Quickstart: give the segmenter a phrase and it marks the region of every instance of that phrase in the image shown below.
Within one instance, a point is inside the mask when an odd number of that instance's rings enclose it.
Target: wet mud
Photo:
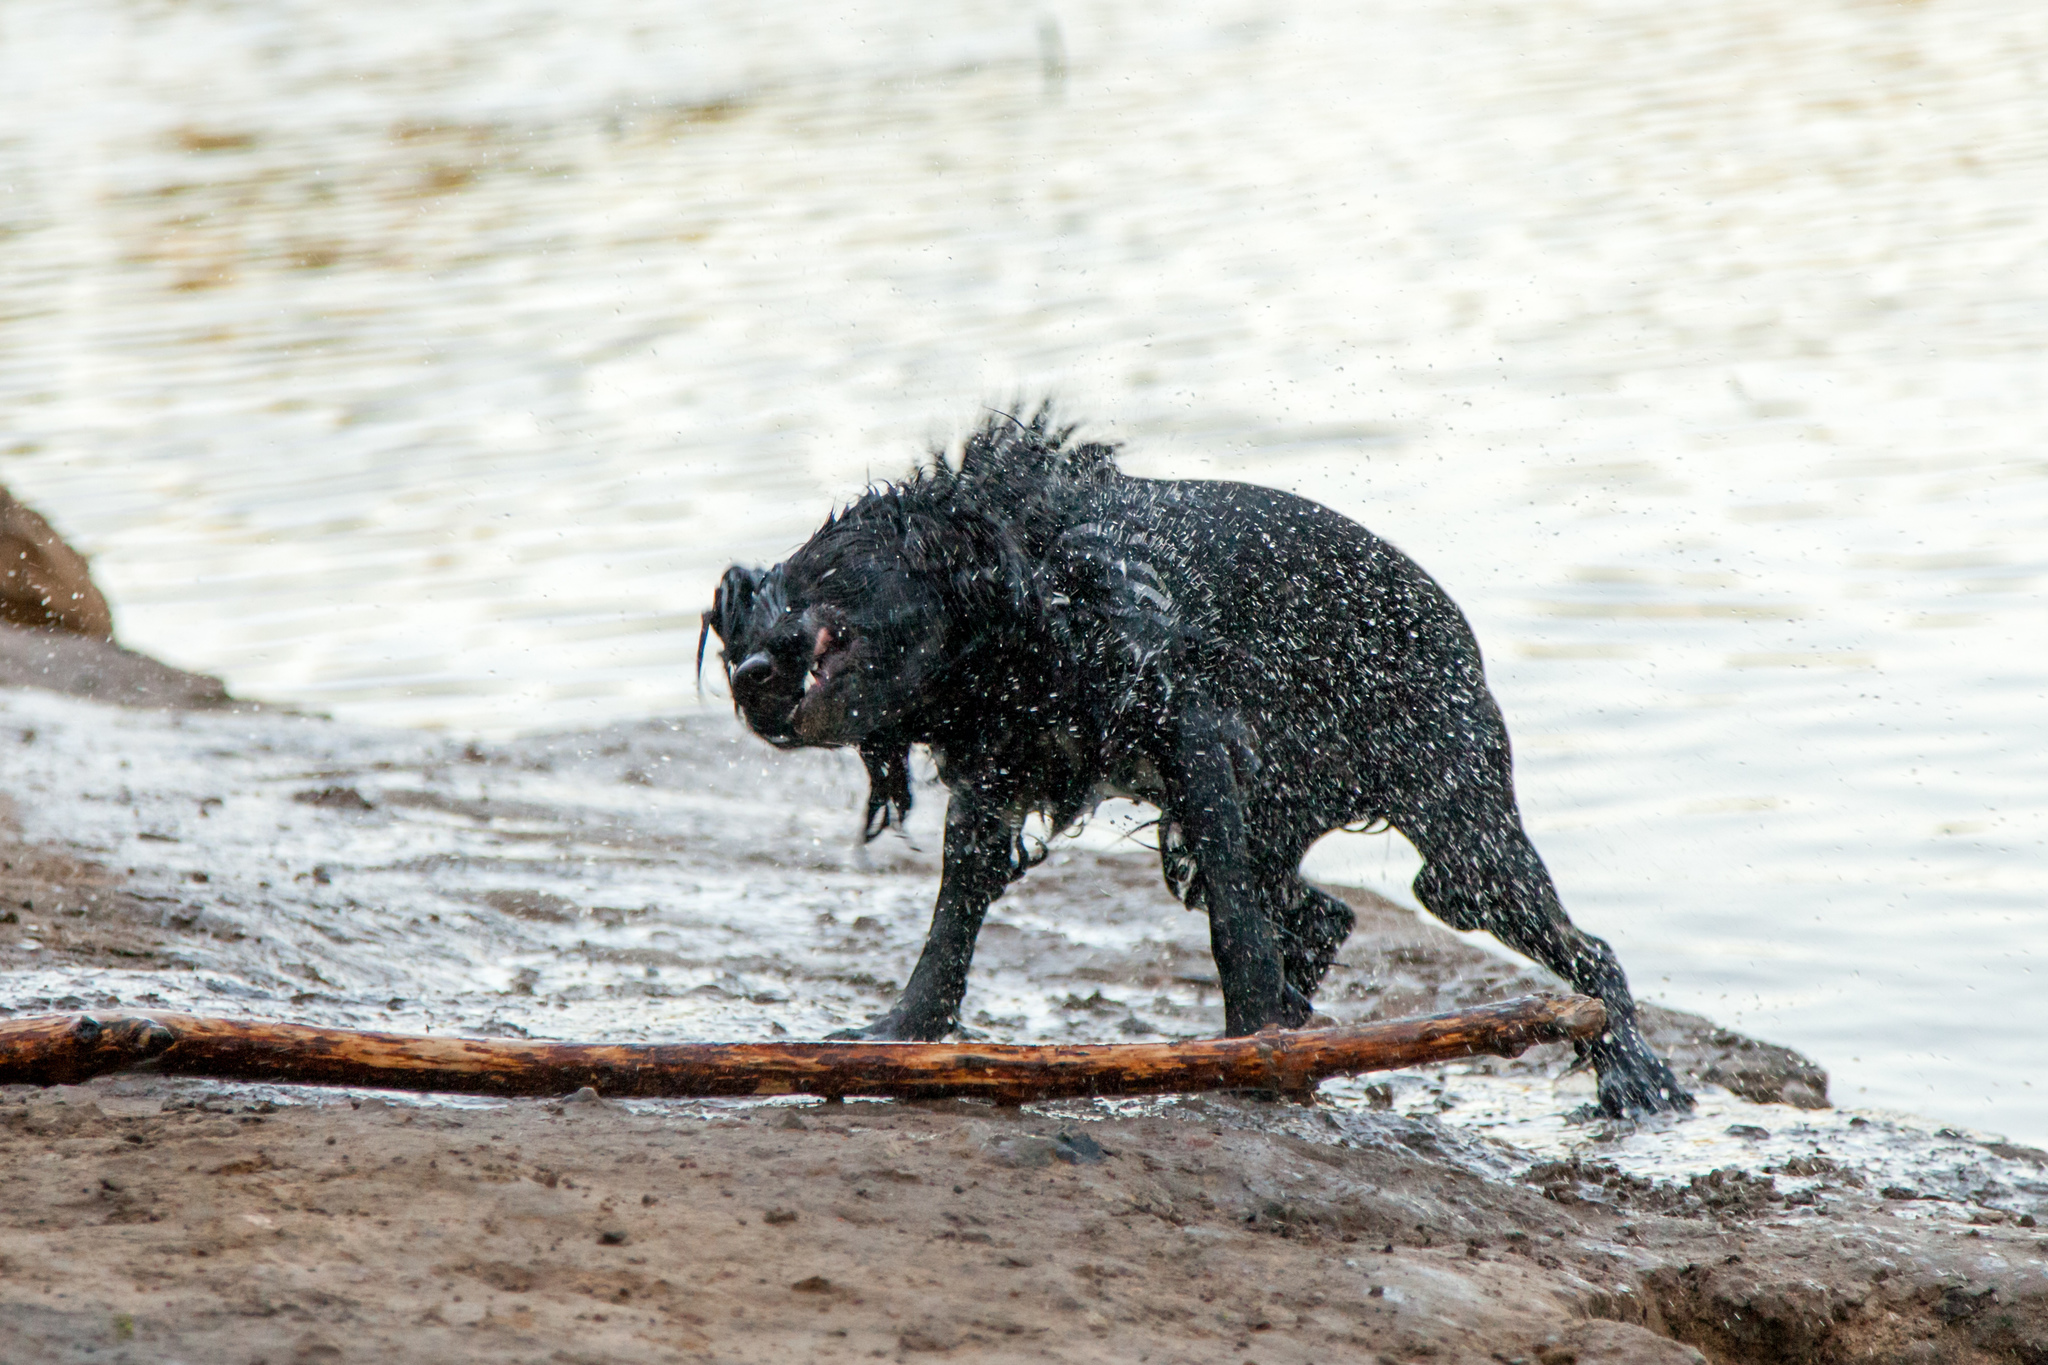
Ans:
[[[1592,1090],[1564,1048],[1327,1084],[1313,1106],[1227,1096],[1030,1106],[576,1101],[462,1102],[119,1075],[74,1088],[0,1091],[0,1331],[19,1360],[760,1360],[859,1358],[1217,1361],[2048,1361],[2048,1155],[1989,1135],[1827,1107],[1827,1074],[1812,1061],[1694,1016],[1650,1007],[1650,1036],[1702,1095],[1697,1116],[1636,1126],[1571,1121]],[[159,1008],[429,1032],[613,1040],[815,1037],[881,1009],[915,958],[935,881],[939,792],[923,784],[908,838],[858,844],[860,767],[844,755],[771,753],[723,718],[663,720],[488,745],[233,706],[115,707],[50,690],[0,690],[0,1004],[9,1012]],[[998,901],[981,944],[965,1017],[975,1034],[1022,1041],[1201,1036],[1222,1023],[1204,925],[1169,898],[1140,832],[1106,819]],[[1557,986],[1541,973],[1365,892],[1346,892],[1360,920],[1318,1004],[1336,1020],[1394,1017]]]

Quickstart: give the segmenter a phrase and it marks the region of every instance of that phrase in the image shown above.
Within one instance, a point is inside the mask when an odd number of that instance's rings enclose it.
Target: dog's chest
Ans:
[[[1160,805],[1166,793],[1165,783],[1152,760],[1137,754],[1119,756],[1106,763],[1098,748],[1067,727],[1049,727],[1028,736],[1009,736],[1010,742],[993,751],[960,751],[934,744],[930,749],[942,782],[951,787],[960,781],[1002,794],[1005,799],[1028,809],[1060,809],[1079,815],[1105,799],[1122,798]]]

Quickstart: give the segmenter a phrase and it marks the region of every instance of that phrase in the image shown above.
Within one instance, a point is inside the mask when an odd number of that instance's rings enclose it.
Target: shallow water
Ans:
[[[782,554],[834,503],[975,419],[975,404],[1053,388],[1129,447],[1137,471],[1257,479],[1328,501],[1414,552],[1473,616],[1517,741],[1525,812],[1577,918],[1616,942],[1641,991],[1803,1048],[1835,1072],[1837,1098],[2048,1137],[2048,1088],[2032,1048],[2048,1021],[2035,966],[2047,929],[2040,521],[2047,512],[2047,146],[2039,130],[2048,12],[1986,3],[1682,8],[1634,3],[1271,13],[1256,5],[937,7],[763,20],[741,5],[475,6],[22,3],[0,14],[0,474],[87,551],[135,646],[349,718],[495,735],[687,708],[696,615],[724,563]],[[1398,891],[1413,864],[1393,841],[1344,838],[1317,851],[1318,873]]]

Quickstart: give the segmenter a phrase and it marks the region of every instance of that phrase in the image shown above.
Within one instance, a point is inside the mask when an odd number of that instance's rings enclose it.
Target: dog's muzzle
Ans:
[[[766,650],[751,653],[730,670],[730,681],[732,696],[742,717],[751,730],[774,745],[787,747],[796,742],[794,712],[803,695],[801,674],[793,679],[790,670],[778,667],[774,656]]]

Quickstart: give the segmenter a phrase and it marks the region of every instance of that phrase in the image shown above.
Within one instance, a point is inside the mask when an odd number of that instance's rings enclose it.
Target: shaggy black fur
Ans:
[[[1378,819],[1398,829],[1426,860],[1414,888],[1423,905],[1456,929],[1484,929],[1606,1003],[1611,1027],[1584,1050],[1598,1070],[1601,1107],[1611,1115],[1689,1106],[1692,1100],[1642,1039],[1626,979],[1609,945],[1574,928],[1518,818],[1508,739],[1468,624],[1446,594],[1413,562],[1351,521],[1289,493],[1229,482],[1140,480],[1119,471],[1111,445],[1080,443],[1043,408],[1027,421],[995,416],[968,440],[957,469],[940,454],[905,481],[872,489],[773,569],[730,568],[704,625],[717,633],[737,710],[752,729],[777,746],[858,746],[871,778],[866,831],[871,839],[909,810],[908,749],[925,743],[949,792],[941,883],[928,943],[899,1002],[855,1037],[935,1040],[955,1027],[976,937],[989,904],[1036,860],[1022,826],[1033,811],[1063,830],[1108,794],[1129,795],[1159,808],[1163,871],[1177,895],[1209,916],[1230,1034],[1306,1023],[1313,994],[1354,922],[1347,906],[1299,878],[1302,854],[1329,829]]]

